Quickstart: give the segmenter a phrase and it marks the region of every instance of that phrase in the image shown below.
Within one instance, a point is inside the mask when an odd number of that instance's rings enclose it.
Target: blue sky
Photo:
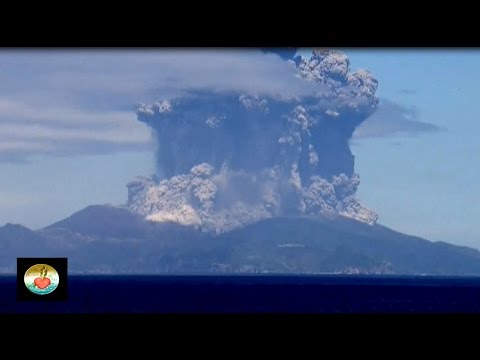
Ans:
[[[466,244],[480,248],[480,230],[476,223],[480,213],[480,192],[476,183],[480,174],[477,157],[480,152],[480,143],[478,139],[480,115],[478,85],[480,81],[480,51],[446,50],[371,51],[348,51],[353,66],[368,68],[374,73],[379,81],[379,96],[399,104],[415,106],[419,120],[439,126],[442,131],[421,133],[411,136],[399,136],[363,139],[352,143],[352,150],[356,156],[356,169],[362,180],[358,194],[361,199],[380,214],[380,222],[397,230],[435,240],[442,240],[459,244]]]
[[[154,173],[153,146],[148,128],[135,120],[134,105],[140,102],[151,102],[165,95],[181,91],[183,85],[248,90],[252,83],[263,92],[276,91],[299,94],[303,91],[279,59],[261,54],[247,61],[241,54],[229,53],[217,58],[210,54],[172,54],[166,57],[155,52],[89,53],[78,50],[70,53],[46,52],[0,52],[0,202],[0,225],[10,222],[38,228],[59,220],[88,205],[98,203],[120,204],[126,201],[126,183],[136,176]],[[379,81],[378,95],[383,108],[358,131],[351,144],[361,181],[358,196],[364,203],[378,212],[381,223],[399,231],[432,239],[480,247],[480,229],[475,225],[480,213],[480,194],[475,183],[480,176],[476,160],[480,147],[477,137],[480,132],[477,85],[480,81],[480,52],[461,50],[351,50],[346,50],[352,69],[365,68],[371,71]]]

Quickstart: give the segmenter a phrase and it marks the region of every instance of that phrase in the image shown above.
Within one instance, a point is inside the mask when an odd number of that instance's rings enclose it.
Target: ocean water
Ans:
[[[480,313],[480,278],[400,277],[338,276],[267,276],[247,275],[228,276],[70,276],[68,280],[68,300],[64,302],[17,302],[16,297],[16,278],[12,276],[0,276],[0,313],[7,313]]]

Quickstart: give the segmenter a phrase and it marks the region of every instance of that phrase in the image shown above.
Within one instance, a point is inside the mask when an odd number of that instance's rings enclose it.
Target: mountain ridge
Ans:
[[[121,206],[93,205],[80,210],[68,217],[36,231],[31,230],[21,225],[8,224],[0,228],[0,269],[12,268],[17,257],[32,256],[68,256],[72,272],[99,273],[249,273],[312,274],[330,273],[353,274],[447,275],[480,276],[480,251],[473,248],[441,242],[434,242],[411,235],[406,235],[379,224],[371,225],[338,215],[330,216],[302,216],[269,218],[216,236],[174,223],[154,223]]]

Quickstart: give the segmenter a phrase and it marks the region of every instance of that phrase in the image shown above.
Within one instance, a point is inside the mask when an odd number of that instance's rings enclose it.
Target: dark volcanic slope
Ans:
[[[379,225],[371,226],[349,219],[338,217],[336,219],[284,218],[269,219],[222,236],[223,247],[222,260],[235,266],[248,265],[260,268],[273,268],[282,272],[309,272],[316,273],[342,271],[357,271],[371,273],[424,274],[451,275],[480,275],[480,252],[473,249],[440,242],[431,242],[420,238],[399,233]]]
[[[308,218],[296,217],[270,219],[218,236],[212,236],[181,225],[152,223],[122,208],[96,205],[88,207],[57,223],[35,232],[18,225],[7,225],[0,229],[0,271],[14,271],[15,257],[46,256],[69,257],[69,267],[72,272],[109,273],[203,273],[211,272],[244,273],[312,273],[414,274],[449,275],[480,275],[480,252],[474,249],[438,242],[432,242],[413,236],[408,236],[378,225],[372,226],[342,217],[327,218],[323,217]]]
[[[175,262],[179,253],[185,256],[191,247],[201,244],[198,239],[203,238],[204,234],[199,233],[190,228],[185,227],[175,224],[148,222],[142,217],[126,209],[105,205],[94,205],[86,208],[74,214],[68,218],[51,225],[40,231],[48,240],[51,247],[64,246],[64,256],[69,257],[72,271],[79,272],[91,272],[110,273],[114,272],[137,273],[166,272],[170,271],[170,263]],[[190,270],[191,261],[185,267]]]
[[[116,237],[123,238],[143,236],[147,236],[149,225],[140,215],[135,214],[128,210],[116,207],[104,205],[92,205],[80,211],[65,219],[51,225],[45,228],[45,231],[63,229],[68,230],[74,233],[79,233],[85,235],[93,235],[99,237]]]
[[[49,255],[46,246],[44,238],[37,233],[23,226],[15,224],[7,224],[0,228],[0,269],[13,268],[16,264],[16,257],[27,257],[44,256]]]

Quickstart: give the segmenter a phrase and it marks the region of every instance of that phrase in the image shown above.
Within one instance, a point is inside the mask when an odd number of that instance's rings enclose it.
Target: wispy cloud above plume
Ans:
[[[153,102],[160,98],[171,98],[192,90],[202,89],[221,92],[233,91],[253,95],[265,95],[283,97],[294,97],[314,94],[322,89],[321,85],[300,81],[292,65],[274,54],[267,54],[260,51],[207,51],[197,52],[189,50],[135,51],[30,51],[5,51],[0,54],[0,160],[24,160],[38,154],[60,155],[139,150],[150,148],[152,138],[148,127],[135,120],[135,104],[142,102]]]
[[[387,99],[382,99],[377,110],[364,122],[354,131],[353,139],[371,138],[401,136],[413,136],[425,133],[433,133],[445,130],[437,125],[419,120],[421,119],[417,108],[412,106],[408,106],[391,101]]]

